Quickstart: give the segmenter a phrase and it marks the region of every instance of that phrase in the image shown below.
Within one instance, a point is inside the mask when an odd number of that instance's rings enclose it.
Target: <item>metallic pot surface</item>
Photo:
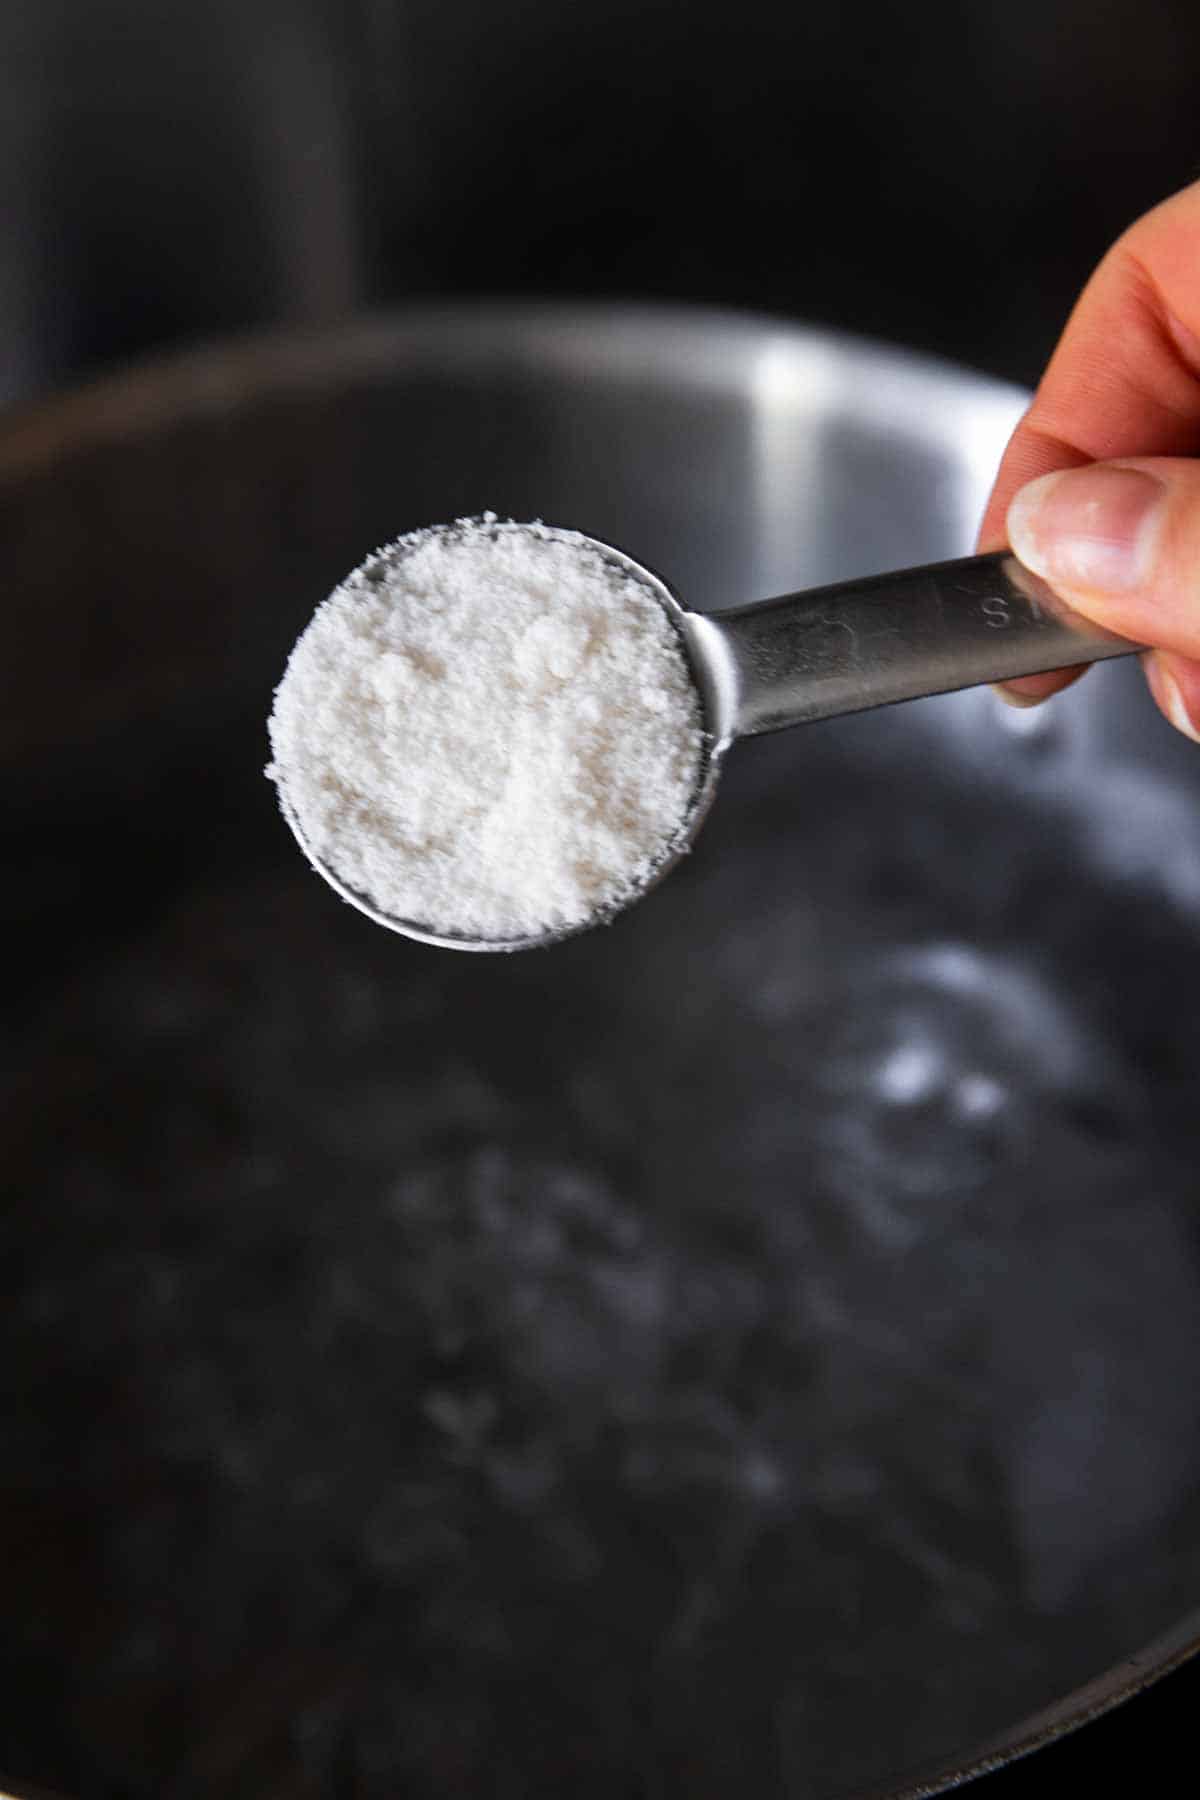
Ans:
[[[12,1091],[0,1135],[12,1195],[0,1216],[0,1538],[7,1577],[0,1773],[10,1783],[107,1796],[557,1794],[821,1799],[951,1780],[1081,1720],[1191,1649],[1200,1597],[1200,1246],[1197,1236],[1199,1022],[1182,997],[1200,970],[1200,773],[1124,667],[1099,670],[1046,713],[1015,716],[976,691],[738,745],[699,848],[662,888],[613,926],[547,953],[480,961],[396,940],[339,903],[302,866],[261,774],[270,690],[312,606],[369,547],[414,525],[484,510],[569,524],[627,547],[702,608],[964,552],[1020,394],[939,364],[774,323],[682,311],[499,307],[412,311],[336,334],[245,343],[146,368],[11,422],[0,440],[3,591],[17,651],[0,671],[0,809],[11,874],[2,899],[13,965],[4,1050]]]

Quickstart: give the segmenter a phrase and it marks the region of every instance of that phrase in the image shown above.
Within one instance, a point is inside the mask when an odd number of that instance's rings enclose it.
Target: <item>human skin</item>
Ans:
[[[1198,182],[1141,217],[1109,250],[1082,293],[1027,411],[1005,451],[979,534],[980,551],[1010,547],[1080,613],[1150,648],[1142,661],[1154,700],[1172,725],[1200,742],[1200,187]],[[1037,704],[1084,673],[1077,669],[1013,680],[998,691],[1019,705]]]

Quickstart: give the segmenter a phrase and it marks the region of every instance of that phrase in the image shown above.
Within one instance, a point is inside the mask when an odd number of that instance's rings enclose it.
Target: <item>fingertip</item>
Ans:
[[[1025,693],[1011,683],[999,683],[993,685],[993,691],[998,699],[1008,706],[1015,709],[1030,709],[1039,705],[1049,696],[1038,693]]]
[[[1015,555],[1025,566],[1043,579],[1048,579],[1053,572],[1043,551],[1039,529],[1042,515],[1055,490],[1070,471],[1058,470],[1041,475],[1020,487],[1009,501],[1005,523],[1008,541]]]
[[[1073,684],[1086,670],[1086,665],[1016,678],[993,685],[993,692],[1008,705],[1024,709],[1035,707]]]
[[[1144,654],[1141,660],[1152,696],[1161,713],[1174,728],[1194,742],[1200,743],[1200,662],[1157,650]]]

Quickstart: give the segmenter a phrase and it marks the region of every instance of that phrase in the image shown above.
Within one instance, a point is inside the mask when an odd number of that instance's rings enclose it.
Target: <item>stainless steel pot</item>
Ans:
[[[0,1768],[11,1781],[105,1795],[831,1795],[941,1784],[1074,1725],[1194,1649],[1200,1579],[1197,1019],[1182,999],[1200,964],[1200,816],[1195,758],[1156,718],[1132,669],[1103,669],[1044,715],[1010,715],[979,691],[739,746],[702,846],[662,890],[604,934],[484,966],[381,934],[306,874],[270,801],[261,724],[288,646],[319,596],[371,545],[416,524],[484,509],[569,523],[624,545],[704,607],[964,551],[1020,394],[941,365],[772,323],[678,311],[495,308],[412,311],[334,335],[250,342],[139,370],[11,422],[0,442],[7,642],[0,733],[11,995],[3,1155],[13,1192],[0,1220],[0,1535],[7,1574]]]

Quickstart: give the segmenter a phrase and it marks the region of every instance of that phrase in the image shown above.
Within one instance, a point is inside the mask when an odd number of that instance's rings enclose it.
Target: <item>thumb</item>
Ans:
[[[1079,612],[1110,629],[1152,648],[1146,672],[1157,703],[1175,726],[1200,740],[1200,460],[1173,458],[1132,458],[1054,472],[1027,484],[1012,500],[1007,519],[1009,540],[1015,555]]]

